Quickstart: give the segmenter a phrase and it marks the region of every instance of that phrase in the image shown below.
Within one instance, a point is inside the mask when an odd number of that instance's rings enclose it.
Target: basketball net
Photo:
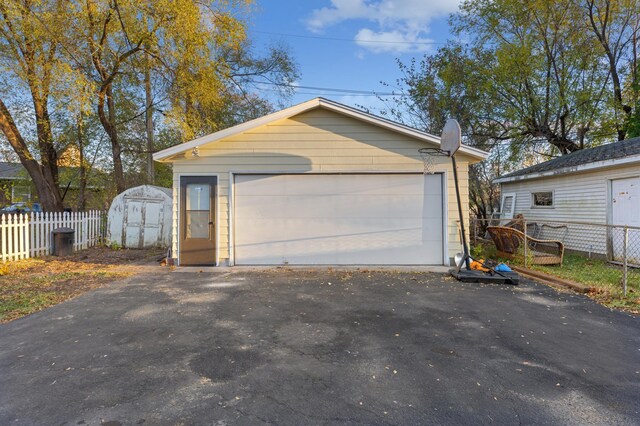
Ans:
[[[424,165],[423,170],[424,175],[431,175],[435,173],[435,167],[437,163],[436,157],[447,157],[449,156],[448,152],[440,149],[434,148],[423,148],[419,150]]]

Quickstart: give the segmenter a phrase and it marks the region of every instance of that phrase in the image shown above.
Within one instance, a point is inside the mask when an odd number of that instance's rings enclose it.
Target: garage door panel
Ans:
[[[435,238],[422,240],[415,238],[415,234],[421,231],[408,228],[407,230],[391,230],[372,235],[369,233],[365,235],[360,234],[315,235],[291,236],[285,240],[276,240],[265,243],[246,243],[235,248],[242,254],[244,259],[252,259],[251,264],[394,264],[401,264],[407,261],[403,259],[414,259],[416,253],[421,253],[425,244],[432,244],[436,250],[441,250],[441,240]]]
[[[270,242],[304,240],[349,238],[362,240],[403,241],[409,244],[425,241],[441,241],[440,232],[423,232],[422,222],[421,218],[416,218],[410,221],[399,219],[391,220],[366,218],[356,222],[344,219],[340,220],[319,219],[311,222],[307,220],[297,219],[289,219],[286,224],[272,219],[257,219],[253,220],[252,236],[251,240],[245,240],[244,244],[255,244],[259,242]],[[237,242],[236,248],[241,247],[241,242]]]
[[[240,197],[236,196],[236,203],[246,208],[237,211],[236,218],[241,220],[258,216],[265,217],[292,218],[323,218],[332,217],[341,206],[350,205],[350,209],[342,209],[340,216],[346,218],[367,218],[371,217],[384,218],[407,218],[416,217],[416,210],[406,207],[412,203],[416,196],[412,197],[406,196],[390,196],[385,198],[384,204],[380,203],[379,197],[365,196],[320,196],[303,201],[307,203],[313,203],[314,209],[300,209],[301,198],[292,196],[264,196],[260,197],[244,196]],[[441,196],[427,196],[419,217],[428,218],[440,218],[442,214]]]
[[[238,175],[235,181],[235,257],[238,264],[442,264],[442,183],[440,175],[427,176],[419,175],[273,175],[251,176]]]
[[[243,195],[252,196],[286,195],[301,196],[309,195],[310,191],[316,196],[341,194],[348,195],[381,195],[386,196],[390,194],[403,195],[424,195],[425,186],[416,185],[416,174],[397,175],[363,174],[358,175],[350,174],[342,174],[338,175],[236,175],[236,183],[239,178],[242,183],[248,184],[243,190]],[[427,185],[427,194],[437,195],[441,193],[441,186]],[[387,181],[376,179],[376,178],[393,176]],[[431,179],[440,177],[438,175],[425,176]],[[318,176],[322,176],[326,179],[315,180]],[[371,184],[375,178],[375,185]],[[274,181],[275,176],[279,177]]]
[[[369,246],[356,251],[352,246],[347,250],[343,248],[339,249],[333,244],[319,244],[315,246],[312,252],[307,251],[308,246],[301,243],[299,248],[294,244],[287,244],[279,243],[270,248],[272,253],[278,253],[276,256],[262,250],[257,245],[253,253],[247,252],[246,256],[251,255],[252,263],[238,263],[249,265],[280,265],[285,264],[296,265],[381,265],[410,264],[390,261],[388,246],[377,248]],[[416,245],[395,249],[394,257],[399,256],[410,260],[417,251],[421,251],[421,246]]]

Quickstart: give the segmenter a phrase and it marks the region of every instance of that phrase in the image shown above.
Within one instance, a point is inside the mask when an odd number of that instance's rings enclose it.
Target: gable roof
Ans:
[[[0,162],[0,179],[27,179],[28,175],[25,168],[23,167],[21,163],[4,162]]]
[[[537,178],[613,166],[615,165],[636,162],[640,162],[640,137],[637,137],[592,148],[580,150],[555,158],[551,160],[516,171],[498,178],[495,182],[500,183]]]
[[[275,121],[292,117],[317,108],[322,108],[399,133],[406,135],[431,144],[440,145],[440,138],[438,137],[402,124],[323,98],[316,98],[308,101],[282,110],[205,136],[188,142],[176,145],[153,154],[153,160],[171,162],[171,157],[188,151],[205,144],[238,134]],[[489,155],[484,151],[463,144],[458,151],[481,161]]]
[[[25,167],[19,162],[0,162],[0,180],[7,180],[30,181],[31,178]],[[74,181],[78,179],[79,167],[72,167],[62,166],[58,168],[58,170],[61,176],[64,172],[65,182],[68,180]],[[107,175],[103,171],[97,168],[93,168],[91,173],[100,173],[98,174]]]

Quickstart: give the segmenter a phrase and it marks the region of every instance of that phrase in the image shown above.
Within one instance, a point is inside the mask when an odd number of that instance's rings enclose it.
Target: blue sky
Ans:
[[[434,51],[450,36],[447,22],[448,16],[458,8],[460,0],[303,0],[299,1],[257,0],[256,10],[249,28],[250,37],[260,46],[281,42],[286,44],[300,68],[301,76],[296,85],[384,93],[391,91],[380,82],[394,83],[401,76],[395,58],[406,62]],[[377,97],[300,88],[290,101],[291,105],[319,96],[323,96],[352,106],[362,105],[376,109],[382,106]]]

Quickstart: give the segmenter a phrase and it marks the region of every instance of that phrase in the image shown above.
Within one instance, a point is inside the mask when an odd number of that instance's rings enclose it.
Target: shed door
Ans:
[[[625,225],[633,227],[640,227],[640,178],[622,179],[612,180],[612,197],[611,201],[612,209],[612,224],[617,225]],[[635,264],[640,264],[640,231],[636,230],[629,230],[628,235],[628,240],[627,253],[629,257],[628,262]],[[619,261],[623,261],[623,242],[624,240],[622,228],[613,228],[612,234],[613,260]]]
[[[163,213],[164,207],[162,199],[133,197],[124,197],[125,207],[125,218],[123,222],[123,247],[142,249],[162,245],[163,220]]]
[[[123,226],[124,230],[123,234],[123,246],[129,248],[142,248],[142,243],[141,238],[144,225],[143,218],[143,213],[144,201],[137,199],[125,199],[125,216],[123,222]]]
[[[234,233],[235,263],[248,265],[267,264],[322,264],[349,265],[384,264],[407,265],[443,264],[443,206],[442,175],[402,174],[288,174],[284,175],[236,175],[234,183]]]
[[[146,200],[144,208],[145,219],[144,224],[144,247],[162,246],[163,219],[163,213],[164,207],[163,200]]]
[[[215,228],[215,202],[217,178],[213,176],[181,176],[180,181],[180,231],[179,264],[184,265],[216,265],[215,247],[216,243]]]

